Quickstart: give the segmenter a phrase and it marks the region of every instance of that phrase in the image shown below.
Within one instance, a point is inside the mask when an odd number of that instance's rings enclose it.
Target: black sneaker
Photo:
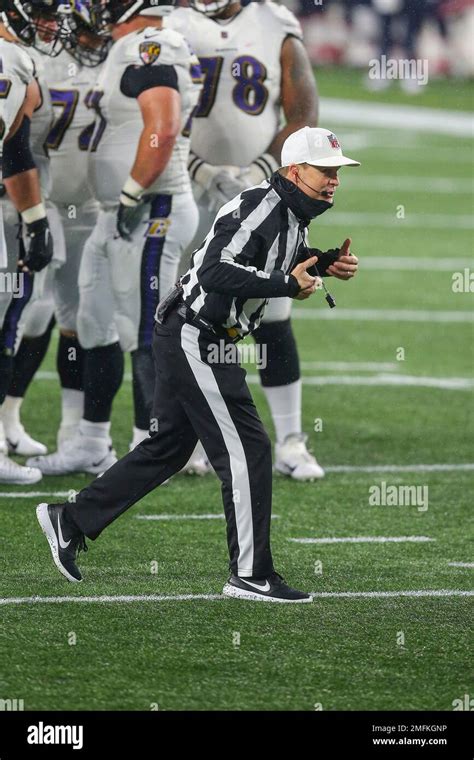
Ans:
[[[261,579],[247,578],[243,578],[233,575],[229,579],[223,589],[223,594],[226,596],[257,601],[261,601],[285,603],[305,603],[313,601],[313,597],[308,594],[289,587],[278,573],[274,572],[266,578]]]
[[[71,582],[82,582],[82,575],[76,564],[77,555],[81,550],[87,551],[84,534],[64,520],[64,505],[42,503],[37,506],[36,512],[38,521],[49,543],[54,562],[62,574]]]

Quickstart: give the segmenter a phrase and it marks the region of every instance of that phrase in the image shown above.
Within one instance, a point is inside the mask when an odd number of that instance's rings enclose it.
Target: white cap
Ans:
[[[328,167],[351,166],[360,166],[359,162],[344,156],[338,139],[331,131],[321,128],[311,128],[306,126],[292,133],[284,142],[281,154],[281,166],[306,163],[316,166]]]

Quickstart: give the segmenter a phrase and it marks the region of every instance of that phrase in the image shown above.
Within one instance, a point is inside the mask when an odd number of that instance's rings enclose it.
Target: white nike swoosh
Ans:
[[[58,531],[59,543],[61,548],[64,549],[68,547],[71,541],[65,542],[62,534],[59,515],[58,516]]]
[[[268,592],[270,589],[270,585],[268,581],[266,581],[264,586],[250,582],[250,581],[243,579],[245,583],[251,586],[252,586],[260,591],[264,592]]]

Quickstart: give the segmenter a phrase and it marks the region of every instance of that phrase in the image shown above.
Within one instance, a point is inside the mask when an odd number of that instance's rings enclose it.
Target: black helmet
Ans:
[[[5,25],[6,29],[25,45],[34,47],[47,55],[54,56],[61,52],[63,45],[68,33],[67,20],[70,13],[70,3],[59,0],[3,0],[0,20]],[[55,22],[55,26],[51,26],[51,22]]]
[[[106,58],[112,43],[109,33],[103,26],[99,17],[100,7],[98,3],[93,0],[70,0],[71,6],[71,17],[69,21],[70,33],[65,43],[66,49],[80,64],[89,67],[94,67],[102,63]]]
[[[96,3],[98,7],[98,12],[102,14],[102,19],[113,25],[123,23],[138,15],[162,16],[169,15],[176,5],[176,0],[107,0],[103,0]]]

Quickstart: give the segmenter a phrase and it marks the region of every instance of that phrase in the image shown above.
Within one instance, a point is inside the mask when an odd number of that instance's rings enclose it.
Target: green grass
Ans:
[[[472,84],[471,80],[452,77],[444,79],[437,79],[431,78],[426,86],[422,87],[420,94],[413,95],[404,93],[400,88],[398,82],[394,81],[389,89],[383,92],[374,93],[366,89],[365,85],[368,69],[359,69],[339,67],[324,66],[315,68],[315,74],[321,97],[326,97],[368,101],[389,104],[398,104],[469,111],[473,109],[474,101]]]
[[[0,698],[24,699],[26,709],[148,710],[156,702],[161,710],[313,710],[318,702],[326,710],[452,710],[452,701],[473,691],[468,662],[470,598],[317,598],[313,604],[290,608],[218,599],[117,604],[98,603],[1,606],[0,657]],[[470,562],[468,538],[472,528],[472,472],[329,473],[320,483],[305,484],[274,477],[273,547],[276,566],[292,584],[316,592],[473,589],[472,570],[449,566],[449,562]],[[220,488],[215,478],[194,479],[178,476],[169,485],[150,494],[112,526],[81,560],[85,581],[81,587],[68,585],[54,568],[33,514],[37,499],[0,498],[1,597],[59,596],[219,594],[226,577],[227,558],[224,521],[145,522],[136,519],[138,514],[220,512]],[[466,259],[472,254],[472,232],[456,228],[456,215],[469,213],[468,199],[461,194],[431,194],[428,177],[437,175],[430,164],[401,157],[387,130],[371,130],[370,139],[388,143],[385,149],[364,147],[359,179],[342,185],[334,214],[350,211],[394,214],[396,205],[405,202],[412,214],[451,214],[452,224],[443,229],[430,229],[421,216],[418,228],[372,226],[349,227],[328,216],[312,227],[312,243],[321,247],[332,246],[350,235],[361,262],[361,275],[350,283],[330,282],[340,309],[469,311],[473,294],[451,292],[452,271],[364,270],[364,260],[374,256]],[[325,466],[344,465],[463,463],[472,462],[472,391],[357,384],[356,378],[376,376],[380,370],[303,369],[303,377],[352,375],[354,384],[304,385],[303,424],[320,462]],[[393,362],[390,374],[440,378],[473,378],[472,323],[340,320],[332,319],[293,320],[303,362]],[[59,414],[58,383],[37,379],[24,402],[23,417],[29,431],[53,448]],[[429,509],[423,513],[414,506],[369,506],[369,487],[381,483],[429,486]],[[460,178],[469,176],[449,137],[411,134],[411,158],[435,150],[448,157],[441,176]],[[290,542],[291,537],[423,535],[435,540],[422,543],[303,545]],[[112,436],[120,455],[127,451],[132,421],[130,382],[125,382],[114,405]],[[426,192],[369,191],[364,176],[427,176]],[[77,490],[91,481],[85,474],[47,479],[31,490]],[[273,430],[260,387],[251,387],[265,423]],[[298,309],[328,310],[320,295]],[[42,369],[54,369],[54,344]],[[397,348],[405,348],[405,361],[396,361]],[[313,429],[317,417],[324,422],[320,433]],[[2,491],[26,490],[4,485]],[[232,643],[239,632],[240,646]]]

